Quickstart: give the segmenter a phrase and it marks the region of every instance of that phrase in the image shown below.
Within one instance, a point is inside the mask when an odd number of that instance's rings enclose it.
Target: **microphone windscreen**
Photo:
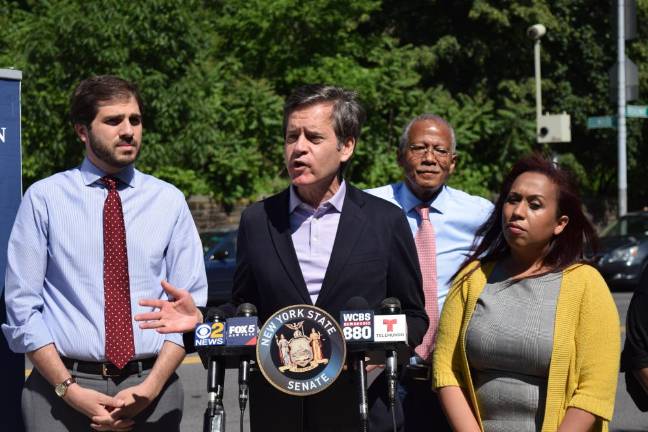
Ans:
[[[236,313],[237,316],[241,316],[248,317],[257,316],[258,312],[257,313],[257,309],[253,304],[249,303],[243,303],[238,306]]]
[[[358,296],[354,296],[348,300],[344,308],[346,310],[361,310],[370,309],[370,308],[366,299],[362,297]]]
[[[222,321],[226,319],[227,317],[226,313],[220,308],[216,307],[213,307],[208,309],[207,313],[205,315],[204,322]]]
[[[386,313],[391,314],[398,314],[401,310],[401,303],[397,298],[393,297],[385,298],[381,303],[381,310]]]

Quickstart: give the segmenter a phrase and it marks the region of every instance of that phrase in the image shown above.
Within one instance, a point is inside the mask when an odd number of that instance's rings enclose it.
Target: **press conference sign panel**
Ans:
[[[311,305],[293,305],[277,311],[268,319],[259,331],[257,346],[257,363],[262,373],[269,383],[282,392],[296,396],[307,396],[319,393],[335,382],[342,370],[346,356],[346,346],[342,331],[338,323],[326,311]]]
[[[0,198],[0,247],[0,295],[4,289],[4,282],[7,246],[9,236],[21,199],[22,192],[21,171],[21,144],[20,101],[20,90],[22,75],[20,71],[8,69],[0,69]]]
[[[3,295],[6,266],[8,240],[21,199],[22,193],[21,168],[21,142],[20,99],[22,72],[10,69],[0,69],[0,315],[4,320],[5,312],[4,299]],[[0,331],[0,366],[2,373],[3,402],[0,406],[0,430],[15,431],[23,430],[22,417],[15,414],[21,412],[20,403],[21,390],[24,382],[24,356],[20,354],[15,354],[10,351],[2,333]]]

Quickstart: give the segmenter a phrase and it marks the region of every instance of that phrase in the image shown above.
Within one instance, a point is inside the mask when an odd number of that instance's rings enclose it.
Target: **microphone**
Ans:
[[[203,432],[225,432],[225,413],[222,401],[223,401],[225,366],[224,359],[220,356],[209,355],[208,360],[207,388],[208,396],[208,404],[204,414]],[[205,323],[211,323],[212,332],[220,332],[222,337],[226,319],[226,314],[221,308],[210,308],[205,316]]]
[[[394,407],[396,402],[397,374],[397,351],[394,349],[386,349],[385,370],[388,387],[388,399],[391,406]],[[394,297],[384,299],[381,303],[381,312],[386,315],[399,315],[401,311],[401,305],[399,300]],[[388,325],[397,325],[397,319],[391,320],[382,320]]]
[[[228,336],[233,332],[239,335],[243,332],[248,339],[246,345],[255,344],[258,331],[257,309],[252,303],[241,303],[237,310],[236,316],[244,319],[241,323],[237,323],[237,327],[230,327],[228,330]],[[243,355],[240,358],[238,381],[239,381],[239,406],[242,413],[244,412],[249,398],[249,383],[250,361],[249,356]],[[237,328],[237,331],[232,331]]]
[[[373,323],[373,313],[369,308],[368,302],[362,297],[357,296],[350,298],[345,307],[345,311],[340,312],[340,320],[345,339],[349,343],[371,340]],[[357,388],[359,405],[360,423],[360,430],[364,432],[368,431],[368,411],[367,388],[367,377],[365,365],[365,351],[349,351],[351,363],[357,377]]]

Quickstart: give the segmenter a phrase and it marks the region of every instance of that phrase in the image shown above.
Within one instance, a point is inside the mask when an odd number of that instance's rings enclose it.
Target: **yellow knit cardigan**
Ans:
[[[542,432],[556,431],[564,417],[568,407],[576,407],[591,413],[597,417],[593,431],[608,431],[608,422],[612,419],[619,366],[620,342],[620,329],[618,313],[608,287],[598,272],[590,266],[577,264],[564,270],[557,304],[554,328],[554,342],[549,370],[546,405]],[[482,430],[482,425],[465,349],[466,331],[477,301],[494,266],[491,262],[482,266],[478,263],[467,267],[456,279],[447,298],[442,312],[433,359],[433,387],[458,386],[464,389]],[[474,273],[465,276],[476,267]]]

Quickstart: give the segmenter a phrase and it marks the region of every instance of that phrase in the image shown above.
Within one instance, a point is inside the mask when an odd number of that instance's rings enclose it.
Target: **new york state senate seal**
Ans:
[[[279,310],[268,319],[259,331],[257,346],[257,362],[260,370],[269,383],[282,392],[296,396],[307,396],[321,392],[333,383],[338,377],[344,365],[346,354],[346,344],[339,324],[325,310],[309,305],[294,305]]]

